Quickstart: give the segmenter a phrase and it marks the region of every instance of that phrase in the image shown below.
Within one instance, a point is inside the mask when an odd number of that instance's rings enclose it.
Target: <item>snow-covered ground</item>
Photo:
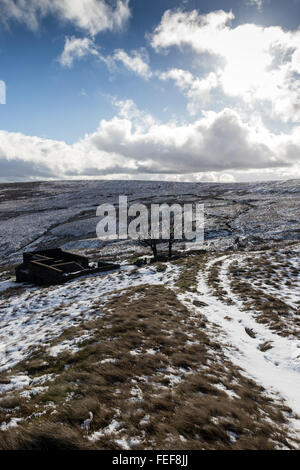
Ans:
[[[222,349],[232,362],[243,369],[245,374],[264,387],[269,395],[284,400],[294,413],[291,422],[295,429],[300,431],[300,420],[295,417],[300,414],[300,336],[283,337],[270,329],[267,324],[257,323],[254,312],[245,311],[243,304],[231,290],[229,275],[229,265],[237,260],[241,265],[246,255],[233,253],[211,258],[204,269],[199,269],[197,280],[197,288],[195,292],[178,293],[178,299],[192,311],[193,315],[198,312],[207,317],[207,325],[210,335],[222,345]],[[108,300],[130,287],[142,285],[165,285],[176,290],[174,282],[178,278],[181,268],[168,262],[166,271],[160,273],[155,266],[141,268],[137,271],[125,265],[120,271],[77,279],[65,285],[46,288],[29,287],[24,291],[14,291],[7,304],[7,298],[0,299],[0,312],[2,354],[0,359],[0,371],[7,370],[20,362],[36,346],[44,346],[50,355],[55,356],[66,350],[76,352],[79,344],[93,335],[93,331],[83,332],[81,337],[63,341],[50,348],[48,343],[72,325],[78,325],[85,320],[100,317],[104,306]],[[219,276],[221,288],[231,300],[231,304],[220,300],[208,283],[208,275],[213,266],[220,263]],[[299,302],[300,284],[299,276],[297,286],[290,289],[285,285],[277,290],[277,296],[295,303]],[[22,375],[14,377],[10,384],[1,386],[0,392],[29,387],[30,378]],[[263,353],[260,349],[260,344],[268,343],[273,346]],[[12,286],[12,281],[5,281],[3,285],[3,290]],[[248,335],[247,330],[253,332],[253,337]],[[155,354],[155,351],[149,350],[147,354]],[[137,351],[131,351],[132,355],[140,353]],[[197,307],[197,301],[201,303],[201,307]],[[105,434],[106,430],[100,432]]]
[[[53,377],[38,377],[35,382],[26,374],[14,372],[14,368],[37,348],[44,348],[48,355],[56,359],[63,351],[78,352],[83,342],[93,337],[93,330],[82,330],[81,336],[58,341],[59,336],[71,326],[80,326],[84,321],[102,317],[105,304],[131,287],[142,286],[164,285],[176,293],[178,300],[186,306],[193,316],[202,314],[206,317],[206,333],[218,343],[229,360],[257,383],[265,388],[265,393],[277,400],[283,400],[291,409],[290,424],[300,436],[300,360],[300,331],[298,319],[300,303],[299,245],[300,233],[300,181],[252,184],[232,184],[224,185],[185,183],[121,182],[87,182],[35,183],[31,185],[0,185],[0,264],[4,267],[0,271],[0,374],[13,369],[8,383],[0,383],[0,395],[16,391],[23,393],[23,397],[38,394]],[[170,262],[161,270],[158,265],[150,265],[137,269],[129,265],[129,258],[145,254],[145,250],[133,243],[125,241],[105,245],[95,237],[97,219],[95,215],[97,206],[103,202],[117,203],[118,195],[128,195],[131,202],[183,202],[198,201],[205,204],[206,246],[208,263],[197,270],[196,289],[182,291],[175,285],[181,271],[193,263],[192,255],[185,266]],[[23,251],[43,247],[59,246],[83,253],[120,259],[125,257],[120,270],[76,279],[64,285],[42,288],[29,285],[16,284],[10,274],[9,265],[20,260]],[[242,280],[263,302],[269,295],[286,305],[286,316],[279,318],[287,332],[274,328],[267,318],[259,322],[260,313],[233,289],[233,265],[241,269]],[[116,415],[116,420],[90,437],[91,442],[111,433],[119,434],[123,429]],[[120,438],[118,444],[122,449],[128,449],[139,443],[129,436]],[[170,368],[167,375],[171,388],[181,382],[175,369]],[[2,431],[19,425],[15,418],[0,424]],[[213,269],[217,270],[217,290],[209,280]],[[216,387],[234,397],[234,391],[225,389],[221,382]],[[261,259],[270,261],[268,277]],[[155,356],[156,350],[149,348],[143,354]],[[138,292],[131,298],[132,302],[141,298],[142,293]],[[137,348],[129,353],[134,357],[141,353]],[[137,393],[132,396],[133,401],[139,398]],[[111,362],[108,356],[102,364]],[[189,344],[193,344],[193,338],[189,337]],[[244,295],[247,301],[247,288]]]
[[[284,399],[290,407],[299,417],[292,422],[300,432],[300,341],[300,331],[298,337],[282,337],[270,330],[267,325],[259,323],[255,320],[254,312],[245,311],[242,302],[237,299],[232,292],[227,277],[229,263],[236,259],[236,255],[225,255],[214,259],[207,264],[205,272],[200,271],[198,276],[197,289],[195,293],[181,294],[180,299],[190,308],[197,311],[194,301],[202,302],[207,306],[201,306],[201,313],[206,315],[209,325],[216,324],[219,328],[217,338],[230,360],[241,368],[258,383],[264,386],[269,393],[274,394]],[[233,302],[229,305],[219,300],[207,283],[207,274],[212,266],[220,261],[224,261],[220,274],[221,284],[228,296]],[[263,353],[258,346],[267,342],[271,344],[272,348]],[[300,274],[294,294],[299,302],[300,286]],[[253,337],[247,334],[247,329],[253,332]],[[280,288],[276,294],[281,297]],[[210,333],[215,336],[215,330]]]
[[[22,252],[46,246],[50,247],[64,245],[75,240],[96,238],[96,226],[99,220],[96,216],[96,208],[103,203],[117,204],[120,195],[127,196],[129,203],[137,202],[170,203],[199,202],[205,204],[205,217],[206,238],[217,247],[225,248],[232,247],[237,237],[249,239],[249,244],[275,240],[300,240],[300,180],[286,181],[251,184],[232,183],[228,184],[125,181],[97,181],[55,182],[0,184],[0,265],[21,260]]]
[[[127,288],[144,284],[149,285],[171,282],[176,275],[178,269],[172,270],[170,265],[165,273],[160,273],[153,267],[141,268],[138,273],[132,273],[133,267],[124,266],[121,270],[104,275],[90,276],[78,279],[64,285],[45,288],[28,287],[24,292],[16,293],[9,298],[9,304],[7,298],[0,299],[0,342],[1,346],[0,355],[0,372],[12,367],[26,357],[33,346],[46,346],[54,338],[60,335],[64,330],[85,320],[95,318],[101,315],[101,309],[109,299]],[[67,344],[52,350],[53,354],[60,350],[75,348],[75,344]],[[7,288],[14,283],[6,283]]]

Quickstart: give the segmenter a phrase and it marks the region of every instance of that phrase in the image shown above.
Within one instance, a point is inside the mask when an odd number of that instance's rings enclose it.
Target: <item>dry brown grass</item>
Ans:
[[[256,311],[256,320],[260,323],[266,324],[269,328],[282,336],[299,336],[300,326],[299,309],[297,310],[279,298],[280,293],[268,293],[264,287],[264,284],[271,287],[276,290],[283,284],[287,284],[292,288],[299,288],[299,271],[295,269],[288,259],[286,253],[271,253],[267,255],[249,257],[243,262],[242,266],[237,262],[231,263],[229,273],[231,280],[231,287],[233,294],[237,295],[244,303],[244,311]]]
[[[206,257],[205,255],[196,256],[191,254],[189,257],[185,258],[183,257],[178,259],[174,264],[179,266],[183,268],[179,277],[176,283],[176,287],[183,291],[183,292],[190,291],[192,292],[196,290],[196,279],[200,268]]]
[[[7,404],[10,408],[0,405],[1,412],[0,419],[6,422],[13,418],[24,418],[19,426],[0,433],[0,449],[84,449],[91,447],[101,449],[119,449],[118,438],[136,439],[131,447],[138,449],[272,449],[278,446],[292,447],[291,441],[287,439],[285,408],[267,398],[263,389],[242,375],[241,371],[225,358],[219,344],[207,336],[205,329],[206,320],[200,314],[196,315],[179,302],[174,292],[161,286],[140,286],[112,299],[104,308],[104,316],[68,330],[60,337],[60,341],[82,335],[82,330],[93,330],[93,336],[74,355],[70,350],[52,358],[43,347],[10,372],[29,374],[32,378],[47,374],[54,374],[54,380],[36,395],[29,398],[22,397],[15,391],[6,395]],[[91,433],[102,430],[93,444],[89,442],[80,428],[80,424],[88,417],[89,410],[95,413]],[[191,268],[187,278],[192,282],[195,270]],[[109,431],[112,422],[118,422],[114,432]],[[198,265],[204,260],[192,258]]]
[[[82,433],[79,429],[61,424],[44,421],[40,423],[34,423],[30,426],[20,425],[18,431],[2,433],[1,440],[1,450],[44,450],[48,451],[79,450],[91,450],[95,448],[92,444],[82,439]]]
[[[207,282],[209,286],[213,289],[214,294],[218,297],[218,299],[224,302],[229,303],[231,303],[227,301],[229,300],[226,295],[226,291],[221,287],[220,272],[220,268],[222,265],[222,260],[215,262],[211,267],[208,272]]]

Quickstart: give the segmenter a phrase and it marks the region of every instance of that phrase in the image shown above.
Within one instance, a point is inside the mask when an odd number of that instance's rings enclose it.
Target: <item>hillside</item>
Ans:
[[[84,449],[300,449],[300,320],[300,274],[299,270],[300,234],[300,180],[254,184],[222,184],[92,181],[13,184],[0,186],[0,250],[1,256],[0,283],[0,449],[53,448]],[[103,202],[117,203],[119,194],[128,196],[130,202],[200,202],[205,204],[205,243],[201,252],[186,253],[181,245],[177,244],[178,256],[172,260],[137,267],[133,262],[137,257],[151,254],[131,241],[104,243],[96,239],[96,207]],[[14,264],[20,261],[23,251],[46,247],[60,246],[99,259],[113,259],[121,264],[121,270],[78,278],[62,286],[42,287],[14,283],[13,274]],[[91,411],[94,418],[88,431],[81,428]]]

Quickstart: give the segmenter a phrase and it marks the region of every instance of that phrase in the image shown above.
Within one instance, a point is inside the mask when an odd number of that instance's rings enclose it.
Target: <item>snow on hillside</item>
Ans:
[[[300,327],[294,337],[281,337],[270,329],[267,324],[258,323],[255,318],[255,312],[245,311],[242,302],[233,294],[228,281],[228,264],[238,257],[230,255],[225,255],[214,259],[206,265],[206,272],[199,272],[197,288],[196,292],[192,294],[184,294],[179,297],[196,311],[197,307],[193,306],[193,302],[200,302],[205,304],[200,311],[206,315],[208,321],[218,325],[220,332],[218,338],[231,360],[242,368],[259,383],[263,385],[269,392],[277,394],[284,398],[296,414],[300,416]],[[227,305],[216,297],[207,283],[207,274],[215,264],[221,261],[223,262],[223,267],[220,271],[221,288],[225,289],[227,296],[231,299],[231,303]],[[275,294],[280,298],[292,298],[298,307],[299,315],[300,297],[300,273],[291,289],[284,291],[284,296],[279,288]],[[259,347],[262,343],[273,345],[269,350],[262,352]],[[300,432],[300,418],[293,422]],[[251,337],[247,332],[251,331]]]
[[[230,408],[235,400],[246,399],[246,407],[254,406],[250,391],[243,381],[254,380],[256,401],[271,401],[273,426],[277,411],[283,407],[287,428],[277,421],[286,438],[275,443],[276,448],[292,448],[300,437],[300,261],[300,181],[247,184],[206,184],[98,181],[94,182],[63,182],[0,185],[1,204],[0,247],[1,258],[0,283],[0,419],[0,431],[7,432],[31,421],[33,414],[24,417],[17,406],[10,408],[1,405],[1,400],[8,399],[38,408],[39,417],[49,416],[76,401],[76,394],[68,389],[63,401],[46,400],[44,405],[39,404],[39,397],[55,386],[60,374],[70,374],[70,384],[74,386],[70,356],[81,360],[90,344],[91,357],[99,347],[97,367],[113,368],[110,377],[122,373],[116,371],[121,358],[118,354],[119,341],[123,340],[121,353],[128,358],[130,366],[143,357],[145,368],[153,360],[154,378],[139,370],[136,377],[123,385],[131,397],[118,404],[126,409],[126,403],[144,403],[143,387],[154,387],[150,395],[155,398],[172,390],[172,396],[181,396],[181,387],[190,380],[201,380],[197,399],[212,393],[211,404],[219,392]],[[148,253],[144,249],[129,241],[104,244],[95,237],[97,205],[104,202],[117,203],[119,194],[128,196],[131,202],[186,202],[197,201],[205,204],[205,253],[182,253],[178,260],[135,268],[131,259]],[[121,270],[78,278],[64,285],[41,288],[35,286],[15,283],[11,264],[19,261],[24,250],[57,246],[97,257],[106,256],[121,262]],[[133,434],[121,423],[126,419],[115,408],[106,424],[95,429],[89,440],[111,439],[109,446],[127,449],[150,442],[144,429],[153,418],[150,411],[145,412]],[[137,302],[140,310],[136,314],[137,325],[146,320],[145,336],[139,345],[139,326],[130,329],[125,320]],[[231,423],[223,437],[229,446],[239,446],[239,434]],[[165,351],[173,341],[182,356],[173,363]],[[123,377],[112,384],[114,396],[121,395]],[[118,333],[103,340],[103,331],[115,327]],[[48,358],[40,369],[35,365],[35,355]],[[175,445],[187,442],[182,435],[173,435]],[[263,407],[256,412],[271,422]],[[204,386],[202,382],[205,371],[211,383]],[[170,291],[174,297],[168,298],[169,310],[163,311]],[[175,419],[166,404],[169,421]],[[65,352],[69,354],[67,363],[63,364]],[[187,353],[191,348],[197,348],[198,353]],[[217,427],[219,418],[210,418]],[[73,371],[79,377],[86,371]],[[208,348],[204,360],[203,345]],[[228,372],[225,381],[221,371]],[[150,300],[143,302],[149,292]],[[152,334],[154,338],[153,345],[149,339]],[[128,331],[122,340],[122,331]],[[164,293],[154,289],[167,289]],[[178,315],[175,322],[171,315]],[[193,369],[193,360],[198,363]],[[156,295],[160,296],[156,306]]]
[[[237,236],[248,237],[251,242],[256,243],[261,239],[271,242],[272,239],[281,240],[300,240],[300,180],[252,184],[175,183],[120,181],[51,182],[4,184],[0,185],[0,264],[19,261],[23,251],[46,246],[60,246],[75,239],[95,238],[97,221],[96,208],[103,203],[117,204],[119,195],[124,195],[128,197],[129,202],[177,202],[181,203],[194,201],[205,204],[206,221],[206,238],[217,244],[221,243],[230,247]]]
[[[12,367],[26,357],[33,347],[42,345],[46,347],[53,338],[60,335],[64,330],[85,320],[101,316],[101,308],[111,296],[115,296],[127,288],[144,284],[150,285],[171,282],[176,275],[177,270],[169,267],[166,273],[158,273],[155,268],[141,268],[137,274],[131,272],[133,268],[124,266],[122,270],[106,275],[89,276],[84,278],[76,279],[64,285],[46,288],[26,287],[22,292],[22,287],[9,297],[9,304],[6,296],[0,300],[0,343],[2,347],[2,354],[0,360],[0,372]],[[17,284],[4,282],[7,289]],[[101,304],[97,301],[101,298]]]

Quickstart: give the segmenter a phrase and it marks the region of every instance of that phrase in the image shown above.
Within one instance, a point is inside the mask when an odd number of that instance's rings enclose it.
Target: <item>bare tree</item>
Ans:
[[[135,238],[136,242],[140,245],[147,248],[150,248],[152,252],[154,261],[157,261],[158,257],[158,251],[157,246],[160,241],[159,238],[152,237],[151,216],[150,205],[145,205],[147,208],[146,222],[148,222],[148,228],[145,232],[145,228],[140,232],[140,236],[137,237],[139,238]],[[128,216],[128,225],[130,225],[135,218],[134,216]],[[137,227],[139,226],[139,230],[141,230],[141,228],[137,223]]]
[[[171,236],[169,240],[168,241],[168,256],[170,260],[172,258],[172,254],[173,246],[175,242],[175,238]]]
[[[171,259],[173,246],[177,239],[181,239],[182,235],[182,206],[175,204],[171,207],[166,204],[158,205],[146,205],[148,206],[136,204],[133,208],[132,213],[129,212],[129,222],[128,231],[140,245],[151,249],[154,261],[158,261],[158,245],[168,245],[168,255]]]
[[[176,236],[176,230],[174,213],[171,213],[169,218],[164,218],[162,214],[160,214],[159,225],[159,236],[156,230],[152,230],[152,220],[150,215],[149,218],[149,222],[147,238],[140,238],[137,242],[143,246],[149,247],[152,250],[154,262],[158,260],[158,244],[167,244],[168,248],[168,257],[171,258],[173,246],[176,241],[175,234]],[[164,233],[167,233],[167,238],[162,237]],[[155,235],[152,234],[155,233]]]
[[[170,217],[163,220],[163,224],[166,224],[166,228],[168,233],[168,237],[167,239],[163,239],[163,242],[167,244],[168,248],[168,256],[170,260],[172,257],[173,246],[176,242],[178,240],[177,236],[178,236],[177,226],[179,223],[180,229],[178,229],[182,231],[182,217],[181,220],[173,213],[175,212],[171,212]],[[164,228],[163,226],[162,224],[162,228]]]
[[[152,250],[153,258],[154,262],[158,260],[158,256],[157,245],[159,241],[159,240],[148,238],[150,239],[142,239],[142,238],[138,240],[138,242],[141,246],[148,247]]]

